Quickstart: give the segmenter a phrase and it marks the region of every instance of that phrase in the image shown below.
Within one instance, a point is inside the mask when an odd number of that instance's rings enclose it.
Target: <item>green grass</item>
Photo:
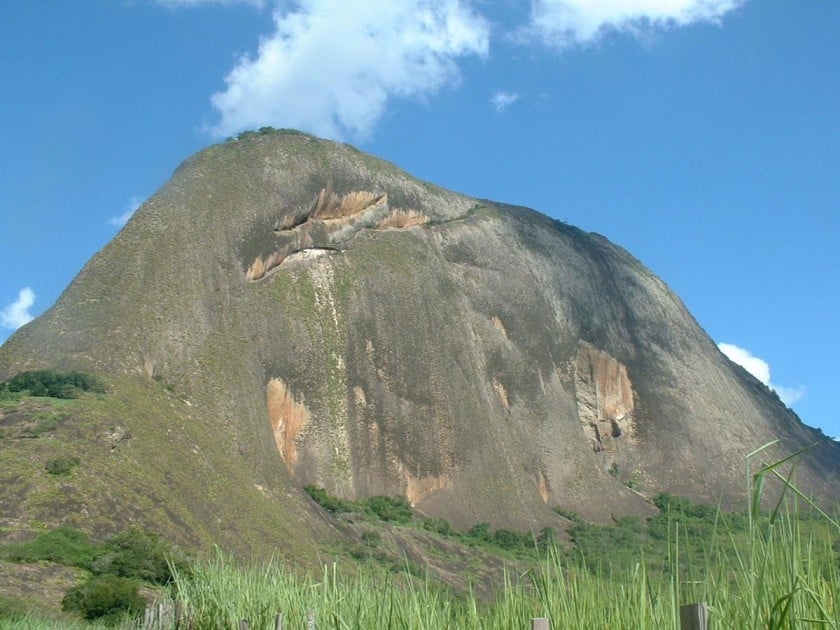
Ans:
[[[21,563],[30,563],[44,561],[83,568],[90,568],[97,556],[101,553],[101,545],[93,542],[86,533],[67,527],[60,527],[50,531],[41,533],[33,540],[26,542],[6,545],[0,551],[0,555],[4,560]]]
[[[491,601],[480,600],[471,592],[456,597],[426,577],[344,572],[334,564],[325,566],[323,575],[303,579],[276,563],[242,567],[220,554],[202,565],[189,577],[177,578],[173,592],[189,603],[200,626],[225,627],[249,618],[254,626],[268,627],[277,613],[283,613],[290,627],[301,627],[307,611],[314,610],[319,627],[474,628],[524,628],[532,617],[547,616],[554,627],[597,628],[679,628],[679,605],[706,601],[715,627],[758,628],[840,627],[840,571],[835,553],[840,533],[837,523],[800,494],[788,475],[779,473],[786,460],[763,466],[752,477],[752,501],[743,515],[729,515],[662,494],[657,500],[664,514],[648,526],[665,541],[666,559],[651,564],[645,556],[640,523],[617,523],[627,554],[593,565],[550,544],[533,569],[517,576],[506,576],[504,586]],[[760,511],[763,486],[772,477],[782,481],[781,499],[770,513]],[[692,540],[696,535],[703,541],[700,546]],[[479,532],[489,536],[488,527]]]
[[[334,564],[325,565],[323,575],[300,578],[277,562],[245,567],[220,554],[199,566],[191,577],[177,578],[174,593],[192,610],[199,627],[232,627],[242,619],[249,619],[253,627],[269,627],[277,613],[283,613],[289,627],[304,627],[307,611],[315,610],[318,627],[353,628],[524,628],[532,617],[550,617],[553,627],[596,628],[677,628],[680,604],[706,601],[716,628],[797,628],[809,623],[817,627],[837,627],[840,580],[836,563],[822,562],[828,550],[802,534],[795,514],[780,515],[770,530],[754,529],[734,559],[710,546],[704,558],[683,557],[679,526],[673,526],[670,563],[660,572],[650,573],[641,554],[630,570],[612,571],[609,567],[594,571],[567,562],[556,546],[541,556],[538,566],[523,575],[505,577],[505,586],[492,601],[482,601],[470,593],[457,597],[426,577],[346,571]],[[698,568],[704,576],[698,579],[691,573]]]

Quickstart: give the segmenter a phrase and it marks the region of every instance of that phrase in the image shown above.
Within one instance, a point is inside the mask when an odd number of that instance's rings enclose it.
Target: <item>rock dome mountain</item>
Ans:
[[[602,522],[620,514],[651,514],[650,496],[662,491],[704,502],[738,503],[746,492],[745,455],[775,439],[777,457],[817,444],[798,459],[797,484],[826,504],[840,497],[840,447],[800,421],[770,390],[725,357],[669,288],[632,255],[605,239],[527,209],[456,194],[413,178],[394,166],[355,149],[295,132],[265,130],[210,147],[187,160],[105,248],[92,258],[53,307],[0,346],[0,381],[31,368],[71,369],[94,373],[107,382],[108,394],[49,411],[58,417],[54,439],[37,448],[5,438],[0,444],[8,495],[0,501],[7,524],[42,520],[109,529],[126,522],[149,524],[191,544],[211,540],[245,549],[269,544],[306,549],[333,529],[300,489],[310,483],[347,500],[379,494],[406,496],[419,513],[439,517],[465,529],[479,522],[520,529],[559,523],[556,506]],[[42,460],[63,453],[76,453],[81,462],[71,482],[45,476]],[[0,413],[7,428],[45,411],[35,407]]]

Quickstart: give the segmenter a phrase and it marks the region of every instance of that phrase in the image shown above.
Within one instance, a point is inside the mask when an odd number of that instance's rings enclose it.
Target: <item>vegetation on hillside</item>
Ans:
[[[22,372],[0,383],[0,399],[10,397],[15,394],[22,395],[48,397],[63,399],[70,399],[77,398],[84,392],[105,393],[104,385],[94,376],[82,372],[74,371],[36,370]]]
[[[309,495],[332,514],[355,513],[367,520],[362,537],[367,544],[378,544],[377,522],[381,532],[412,528],[465,546],[479,545],[517,552],[518,563],[529,557],[529,569],[504,576],[503,587],[488,601],[473,588],[457,594],[406,562],[404,570],[394,572],[394,566],[329,562],[320,575],[303,575],[274,559],[246,566],[221,552],[192,564],[154,536],[135,529],[97,544],[81,532],[64,527],[44,533],[31,541],[2,548],[0,558],[17,562],[53,562],[83,568],[90,577],[65,595],[64,610],[112,624],[140,612],[146,603],[139,594],[139,584],[156,585],[161,599],[181,602],[194,627],[235,627],[245,618],[254,627],[272,627],[275,615],[282,612],[288,627],[302,627],[313,610],[318,627],[489,628],[523,627],[533,617],[549,617],[553,627],[678,628],[680,604],[706,601],[715,627],[760,628],[834,627],[840,615],[840,525],[799,493],[777,463],[763,466],[753,477],[753,500],[744,512],[728,512],[663,493],[653,499],[660,513],[644,522],[626,517],[608,525],[593,525],[569,513],[571,546],[559,543],[550,529],[535,534],[491,529],[485,522],[458,533],[441,519],[416,517],[405,498],[380,496],[360,501],[343,501],[316,487],[307,487]],[[764,479],[774,476],[783,480],[782,498],[770,513],[759,508]],[[20,612],[0,605],[0,619],[22,624]],[[12,627],[52,627],[35,622]]]
[[[295,135],[306,136],[310,135],[295,129],[283,128],[276,128],[269,126],[263,126],[256,130],[248,130],[241,132],[234,136],[230,136],[225,140],[228,142],[238,141],[261,136],[280,135]]]
[[[248,619],[253,627],[271,627],[275,614],[282,613],[288,627],[303,627],[309,610],[314,611],[318,627],[379,627],[387,619],[386,627],[425,628],[522,628],[532,616],[550,617],[553,627],[678,627],[678,607],[683,603],[705,600],[718,627],[795,628],[808,621],[829,628],[840,612],[835,593],[840,592],[840,571],[830,543],[838,540],[836,530],[827,538],[815,517],[789,512],[763,516],[764,522],[752,522],[744,515],[744,529],[731,541],[718,524],[722,514],[716,510],[705,517],[698,513],[694,518],[712,528],[700,555],[681,545],[688,527],[678,512],[665,522],[667,561],[656,570],[638,547],[627,547],[608,565],[590,569],[576,562],[573,555],[592,542],[581,536],[570,553],[553,544],[540,553],[531,570],[505,579],[505,586],[492,601],[482,601],[472,591],[458,596],[426,576],[410,572],[377,571],[370,566],[360,573],[330,562],[319,576],[301,576],[275,560],[246,566],[221,553],[193,565],[175,565],[173,582],[161,597],[182,600],[196,627],[237,627],[239,620]],[[67,594],[64,609],[115,624],[125,614],[136,614],[145,606],[138,594],[136,579],[107,572],[96,574]],[[15,548],[19,558],[53,558],[96,570],[102,547],[93,552],[83,536],[65,531],[42,535],[31,544]],[[599,530],[600,540],[615,550],[626,537],[627,524],[617,523]],[[47,622],[18,627],[52,627]]]
[[[330,495],[322,488],[308,484],[304,489],[315,502],[332,514],[349,513],[359,513],[374,517],[387,522],[402,524],[410,522],[413,517],[410,502],[404,497],[391,497],[379,495],[364,499],[353,501],[344,500]]]
[[[763,515],[762,523],[744,517],[744,529],[730,550],[724,526],[715,525],[720,512],[712,510],[708,517],[694,516],[712,528],[700,555],[682,545],[686,529],[676,513],[666,522],[667,560],[660,569],[651,569],[642,550],[630,548],[612,564],[594,569],[582,566],[555,544],[544,550],[528,572],[507,576],[502,590],[490,601],[481,600],[472,589],[458,596],[427,577],[405,572],[401,574],[351,571],[330,562],[320,576],[298,576],[276,561],[246,567],[221,554],[196,565],[192,577],[176,577],[177,593],[200,627],[234,627],[239,620],[248,619],[252,627],[271,627],[276,614],[282,613],[288,627],[304,627],[309,610],[314,612],[318,627],[499,628],[525,627],[532,617],[548,617],[553,627],[620,628],[678,628],[680,604],[706,601],[715,627],[781,629],[805,626],[832,627],[840,612],[840,573],[828,539],[812,526],[817,522],[794,511]],[[617,524],[603,528],[611,545],[627,527]],[[831,538],[838,540],[835,526]]]
[[[497,550],[503,550],[533,558],[536,552],[555,542],[556,532],[553,528],[547,527],[537,534],[503,528],[492,530],[489,523],[480,522],[465,532],[460,532],[452,528],[445,519],[429,517],[417,518],[412,512],[410,502],[404,497],[390,497],[379,495],[365,499],[350,501],[329,495],[324,489],[310,485],[304,488],[311,498],[331,514],[356,513],[393,524],[419,526],[424,530],[470,546],[479,546]]]
[[[97,619],[107,624],[119,622],[125,615],[135,615],[144,610],[147,603],[139,591],[144,585],[165,586],[171,583],[175,574],[185,576],[190,574],[191,568],[184,554],[155,535],[136,528],[115,535],[102,542],[94,542],[86,533],[67,527],[60,527],[42,533],[32,540],[23,543],[9,544],[0,549],[0,559],[9,562],[32,564],[46,562],[83,569],[88,577],[69,590],[62,601],[62,609],[90,620]],[[0,620],[20,618],[22,614],[9,603],[7,607],[0,606]]]
[[[339,575],[335,566],[326,567],[322,578],[299,579],[277,567],[239,568],[220,556],[200,566],[191,578],[177,580],[179,592],[203,624],[223,626],[241,618],[265,627],[274,613],[282,612],[290,624],[302,624],[307,610],[314,610],[320,623],[351,627],[376,627],[386,618],[389,625],[410,628],[519,628],[534,616],[549,617],[553,627],[678,628],[680,604],[706,601],[715,624],[721,627],[766,628],[795,628],[807,623],[830,628],[840,616],[840,565],[837,554],[840,531],[837,522],[810,502],[779,469],[788,459],[764,466],[752,477],[753,493],[745,513],[727,513],[662,493],[654,500],[661,513],[644,524],[635,519],[621,519],[609,526],[589,525],[573,515],[570,533],[574,545],[569,551],[548,543],[533,568],[515,579],[506,579],[503,591],[491,603],[479,602],[472,591],[459,598],[440,589],[427,578],[380,579],[370,575]],[[770,513],[760,511],[763,486],[767,478],[777,477],[783,481],[782,497]],[[452,536],[448,524],[426,520],[423,524]],[[471,529],[467,536],[487,536],[490,528],[482,524]],[[785,496],[795,500],[785,505]]]

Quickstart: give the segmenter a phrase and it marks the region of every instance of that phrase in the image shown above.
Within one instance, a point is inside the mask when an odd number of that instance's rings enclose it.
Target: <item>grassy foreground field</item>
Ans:
[[[282,612],[289,628],[304,628],[308,610],[314,610],[319,628],[526,628],[532,617],[549,617],[554,628],[679,628],[679,604],[704,600],[709,606],[714,628],[798,628],[807,626],[833,628],[840,626],[840,572],[831,546],[802,531],[798,519],[790,515],[778,515],[774,522],[757,523],[735,548],[726,531],[720,531],[719,544],[710,545],[704,557],[681,558],[678,525],[674,525],[670,562],[661,572],[649,573],[642,555],[633,566],[589,570],[575,563],[567,564],[558,548],[550,549],[533,570],[525,574],[508,576],[504,590],[491,602],[480,601],[471,595],[456,597],[427,580],[395,575],[345,574],[338,565],[328,565],[318,579],[301,580],[271,562],[261,567],[239,568],[221,555],[199,566],[190,577],[177,580],[175,591],[193,612],[199,627],[235,628],[241,619],[249,619],[252,628],[273,628],[275,613]]]
[[[306,628],[308,611],[314,611],[317,628],[392,628],[429,629],[452,628],[528,628],[533,617],[549,617],[552,628],[679,628],[679,605],[702,601],[708,604],[713,628],[840,628],[840,532],[836,521],[811,505],[779,470],[784,461],[762,467],[753,478],[753,503],[745,513],[725,513],[667,496],[662,515],[645,526],[621,520],[615,526],[598,528],[580,523],[572,528],[573,550],[550,544],[532,552],[531,570],[505,576],[503,586],[489,601],[472,593],[455,594],[406,565],[406,571],[332,562],[325,564],[321,575],[304,577],[275,561],[244,567],[222,553],[189,566],[173,566],[174,581],[157,592],[162,601],[180,600],[194,628],[239,628],[241,620],[248,620],[251,628],[273,628],[276,614],[283,613],[285,628]],[[44,621],[23,615],[0,617],[1,628],[69,628],[73,624]],[[779,478],[784,496],[773,510],[764,513],[756,507],[767,478]],[[137,619],[112,619],[112,623],[127,628],[140,626]],[[74,627],[93,627],[79,622]]]

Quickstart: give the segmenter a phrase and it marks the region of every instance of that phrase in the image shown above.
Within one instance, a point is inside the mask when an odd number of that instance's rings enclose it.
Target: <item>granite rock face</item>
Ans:
[[[306,503],[298,488],[312,483],[346,499],[382,494],[407,496],[418,511],[467,527],[481,521],[517,529],[557,523],[556,506],[596,519],[653,511],[646,497],[665,491],[703,501],[740,502],[745,490],[745,454],[778,438],[777,456],[819,443],[799,460],[798,484],[827,503],[840,497],[838,446],[805,425],[771,392],[723,355],[666,285],[627,252],[605,239],[526,209],[462,196],[413,179],[393,166],[348,147],[292,132],[252,136],[206,149],[183,164],[165,186],[145,203],[123,231],[88,263],[54,307],[0,347],[0,378],[34,366],[65,367],[168,383],[190,407],[193,421],[202,423],[253,471],[254,483],[278,494],[277,505]]]

